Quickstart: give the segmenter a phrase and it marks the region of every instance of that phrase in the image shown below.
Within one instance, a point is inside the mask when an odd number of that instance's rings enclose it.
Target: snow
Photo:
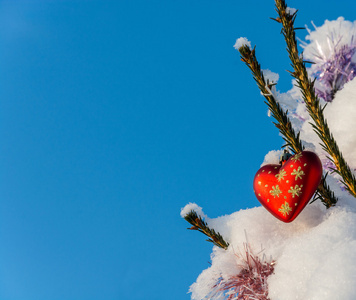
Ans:
[[[296,13],[297,10],[294,8],[288,7],[287,6],[286,11],[289,15],[294,15],[292,14]]]
[[[344,88],[336,94],[335,98],[332,103],[328,104],[325,110],[325,117],[327,118],[330,129],[334,136],[346,160],[350,162],[351,167],[356,168],[356,129],[356,81],[355,79],[345,84]]]
[[[283,223],[276,219],[263,208],[259,207],[240,211],[228,216],[208,220],[208,225],[222,234],[231,243],[227,251],[217,247],[213,248],[211,267],[203,271],[190,289],[193,300],[207,299],[209,294],[220,277],[229,278],[240,271],[241,260],[236,256],[237,252],[241,251],[246,240],[245,229],[249,244],[255,249],[255,253],[261,252],[261,246],[267,258],[272,257],[276,262],[275,273],[268,279],[269,295],[272,300],[313,299],[333,300],[338,299],[356,299],[356,208],[339,206],[326,210],[321,203],[313,203],[304,210],[293,223]],[[226,299],[222,297],[212,299]]]
[[[345,84],[343,89],[336,93],[335,98],[332,102],[327,105],[324,111],[324,115],[326,118],[330,129],[344,157],[349,163],[350,167],[354,169],[356,168],[356,129],[356,80],[355,79]],[[308,128],[309,133],[312,128]]]
[[[214,299],[227,299],[226,295],[210,296],[219,280],[229,278],[240,273],[243,263],[239,254],[247,243],[255,253],[267,262],[275,261],[274,273],[268,277],[269,299],[274,300],[292,300],[297,299],[320,300],[352,300],[356,298],[356,200],[343,189],[337,174],[328,174],[327,182],[340,200],[334,208],[326,209],[320,201],[309,204],[292,223],[284,223],[276,219],[261,206],[240,211],[213,219],[208,218],[197,204],[191,202],[181,210],[182,218],[193,209],[204,218],[208,225],[221,234],[230,245],[226,251],[214,245],[211,257],[211,266],[202,272],[190,288],[191,300]],[[325,109],[324,114],[331,131],[343,155],[352,169],[356,169],[356,78],[347,77]],[[353,41],[356,31],[356,21],[352,23],[340,17],[334,21],[326,21],[322,27],[315,27],[315,31],[309,31],[309,44],[304,44],[304,58],[317,62],[308,70],[309,74],[315,74],[325,62],[334,57],[343,46],[354,47]],[[310,119],[301,98],[301,92],[294,86],[289,92],[283,94],[274,89],[273,93],[284,109],[288,109],[294,128],[301,131],[301,138],[308,149],[314,151],[321,157],[326,172],[329,163],[317,137],[309,123]],[[277,164],[283,150],[271,150],[265,157],[261,166],[269,163]],[[264,76],[272,81],[278,81],[278,75],[268,70],[263,70]],[[234,47],[238,48],[246,43],[250,48],[250,42],[245,38],[239,38]],[[289,8],[289,14],[295,11]],[[356,62],[356,55],[351,59]],[[317,82],[322,79],[317,77]]]
[[[321,221],[319,216],[324,214],[321,210],[314,217],[319,218],[319,222],[309,227],[297,236],[292,232],[290,238],[284,248],[282,255],[279,256],[275,271],[275,275],[270,277],[269,288],[271,299],[355,299],[356,295],[356,287],[355,283],[356,277],[355,269],[356,263],[356,215],[354,210],[338,207],[327,212]],[[309,212],[311,218],[313,218],[313,214]]]
[[[315,31],[308,30],[309,34],[306,38],[306,40],[310,40],[308,44],[304,44],[304,49],[303,54],[305,59],[315,61],[316,58],[319,58],[319,60],[324,61],[332,55],[333,55],[335,49],[340,49],[340,46],[353,43],[353,37],[356,33],[356,21],[353,22],[347,21],[342,17],[340,17],[336,20],[331,21],[327,20],[322,26],[318,27],[313,24]]]
[[[263,69],[265,70],[262,70],[264,77],[267,82],[268,79],[270,83],[277,83],[279,79],[279,74],[273,72],[268,69]]]
[[[266,154],[264,161],[261,165],[261,167],[267,164],[279,164],[280,158],[284,151],[283,149],[279,150],[273,150]]]
[[[304,43],[304,56],[306,59],[315,62],[309,69],[309,74],[318,78],[315,84],[316,91],[318,96],[328,102],[332,102],[334,95],[334,90],[341,90],[344,84],[356,76],[356,22],[346,21],[341,17],[334,21],[326,21],[321,27],[317,27],[313,24],[316,30],[312,32],[309,30],[309,35],[305,38],[311,42],[308,44]]]
[[[188,203],[183,209],[182,207],[181,213],[181,217],[184,218],[187,214],[193,210],[199,215],[203,218],[207,219],[208,217],[203,213],[202,208],[197,205],[198,204],[192,203]]]
[[[234,47],[234,48],[238,50],[241,47],[245,45],[247,45],[251,50],[251,43],[248,39],[244,37],[241,37],[237,39],[235,44]]]
[[[315,31],[309,31],[309,35],[305,38],[311,42],[304,45],[304,58],[315,62],[308,70],[309,74],[317,77],[315,85],[319,95],[322,106],[327,103],[324,113],[331,131],[337,142],[340,149],[351,168],[356,169],[356,154],[354,150],[356,145],[355,127],[356,123],[355,117],[356,107],[356,83],[354,79],[356,71],[356,66],[353,62],[356,58],[356,22],[347,21],[340,17],[337,20],[331,21],[326,20],[322,26],[318,27],[314,25]],[[301,135],[301,139],[313,146],[315,151],[319,154],[325,167],[330,166],[329,162],[319,143],[316,142],[317,138],[310,124],[311,120],[300,97],[296,96],[295,109],[297,115],[301,116],[304,120],[298,125]],[[332,89],[327,82],[332,82],[333,87],[337,87],[338,91],[333,95]],[[352,56],[347,58],[345,54]],[[336,66],[335,61],[339,63]],[[324,101],[332,101],[329,103]],[[322,95],[325,95],[324,100]]]

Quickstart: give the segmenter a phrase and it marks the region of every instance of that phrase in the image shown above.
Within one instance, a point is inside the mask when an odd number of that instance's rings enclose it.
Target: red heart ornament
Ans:
[[[284,222],[291,222],[297,217],[307,204],[315,192],[320,182],[322,175],[322,165],[320,160],[315,153],[308,151],[303,151],[292,156],[282,165],[270,164],[261,167],[255,175],[253,185],[255,194],[260,203],[273,215],[280,220]]]

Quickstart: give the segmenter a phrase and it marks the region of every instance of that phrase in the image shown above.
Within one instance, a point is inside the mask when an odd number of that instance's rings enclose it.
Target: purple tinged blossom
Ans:
[[[337,41],[328,38],[329,45],[332,45],[332,54],[327,58],[323,55],[322,51],[319,47],[319,55],[315,55],[318,62],[316,64],[313,69],[313,73],[311,75],[315,76],[317,80],[315,84],[316,95],[327,102],[332,102],[337,91],[341,90],[347,82],[353,79],[356,75],[356,61],[352,61],[356,51],[356,44],[354,41],[354,36],[352,36],[351,43],[346,45],[339,46],[341,38]]]

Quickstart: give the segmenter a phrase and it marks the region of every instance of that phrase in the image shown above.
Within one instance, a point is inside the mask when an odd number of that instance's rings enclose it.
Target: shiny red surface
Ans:
[[[314,194],[320,182],[322,175],[322,166],[319,158],[315,153],[308,151],[304,151],[299,154],[294,155],[285,162],[283,166],[279,165],[271,164],[261,167],[255,175],[253,185],[255,194],[260,203],[273,215],[280,220],[284,222],[290,222],[294,220],[306,206]]]

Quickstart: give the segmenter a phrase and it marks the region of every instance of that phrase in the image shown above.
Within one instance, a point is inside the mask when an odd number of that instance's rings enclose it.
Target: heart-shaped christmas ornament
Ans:
[[[254,178],[253,186],[255,194],[260,203],[273,215],[280,220],[284,222],[291,222],[297,217],[307,204],[315,192],[320,182],[322,175],[322,165],[320,160],[315,153],[308,151],[303,151],[292,156],[282,164],[271,164],[265,165],[259,169]]]

